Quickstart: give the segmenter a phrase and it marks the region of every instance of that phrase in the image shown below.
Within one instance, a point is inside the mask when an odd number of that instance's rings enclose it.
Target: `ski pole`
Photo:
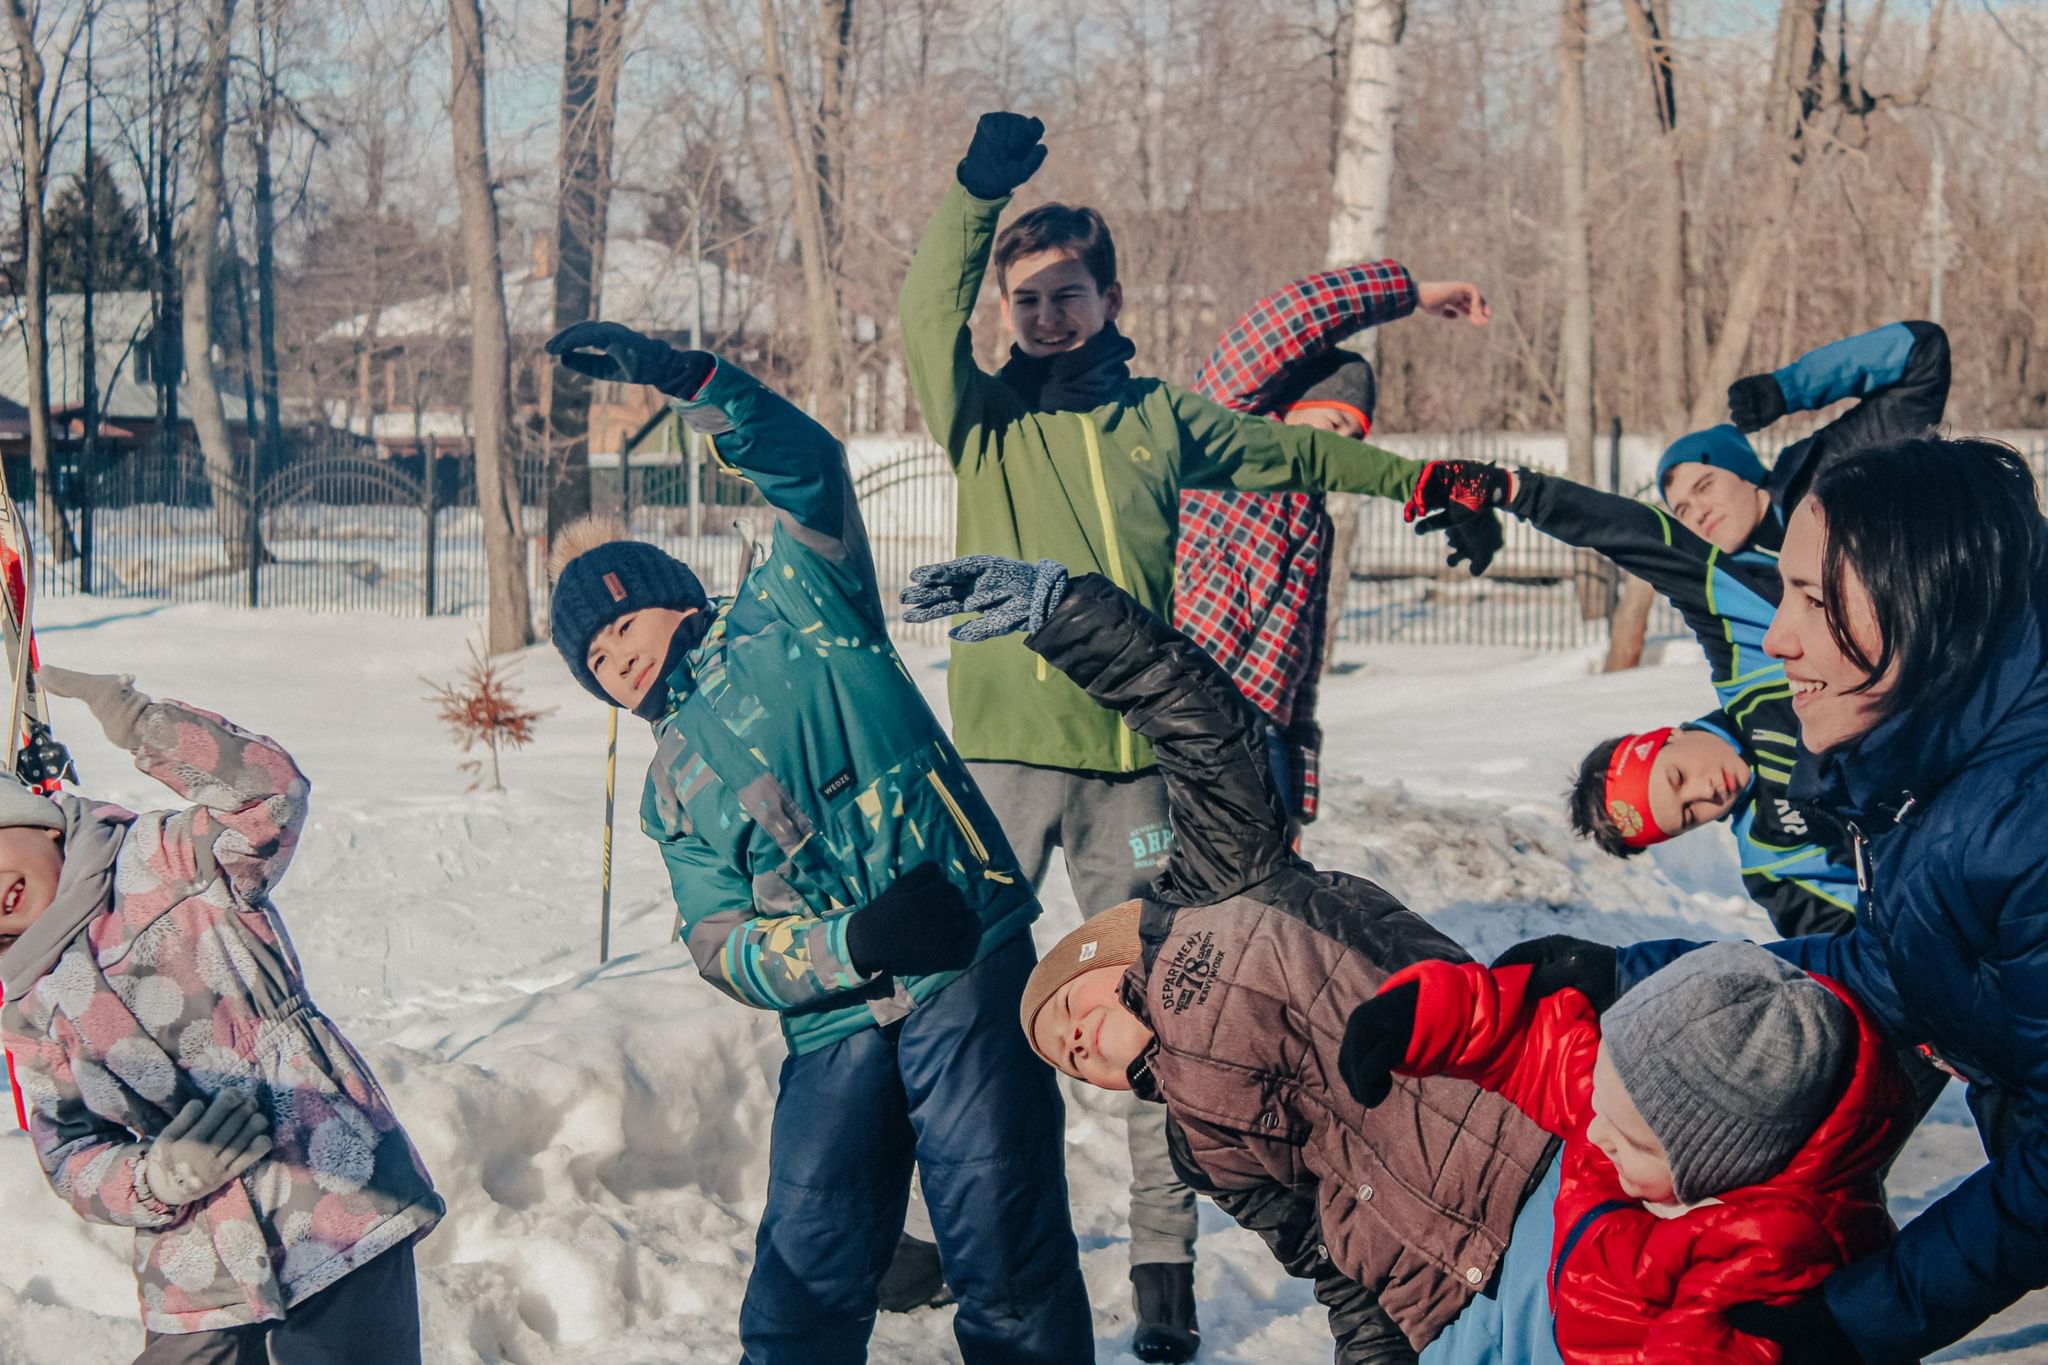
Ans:
[[[735,518],[731,524],[734,531],[740,535],[742,546],[741,558],[734,582],[734,593],[736,597],[754,565],[757,549],[750,525],[742,519]],[[679,906],[676,918],[672,926],[671,943],[680,941],[683,930],[683,920]]]
[[[600,949],[600,966],[608,962],[611,924],[612,878],[612,855],[618,726],[618,707],[609,708],[608,745],[605,769],[605,809],[603,831]]]

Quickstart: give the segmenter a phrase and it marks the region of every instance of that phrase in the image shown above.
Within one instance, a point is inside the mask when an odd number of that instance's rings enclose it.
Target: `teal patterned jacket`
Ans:
[[[957,973],[901,978],[862,975],[848,958],[846,921],[903,873],[922,863],[937,863],[981,914],[984,956],[1030,925],[1039,908],[1004,835],[888,637],[873,565],[843,450],[824,428],[737,367],[722,361],[694,400],[675,403],[686,422],[708,435],[722,465],[754,483],[777,513],[769,557],[750,572],[733,598],[719,601],[707,636],[672,672],[642,806],[642,828],[661,845],[686,942],[703,977],[744,1004],[778,1011],[790,1050],[801,1054],[902,1017],[943,988]]]

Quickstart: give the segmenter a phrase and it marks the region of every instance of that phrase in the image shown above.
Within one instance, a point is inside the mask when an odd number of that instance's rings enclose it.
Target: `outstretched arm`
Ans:
[[[1405,985],[1416,989],[1412,1029],[1397,1071],[1415,1077],[1448,1076],[1469,1080],[1502,1095],[1550,1133],[1567,1136],[1589,1119],[1592,1064],[1599,1042],[1595,1011],[1585,996],[1571,989],[1540,996],[1530,990],[1530,967],[1488,968],[1471,962],[1424,961],[1405,968],[1382,983],[1378,998],[1385,999]]]
[[[1152,741],[1167,788],[1174,836],[1168,862],[1155,883],[1161,898],[1171,903],[1208,904],[1261,881],[1292,861],[1285,806],[1273,784],[1255,714],[1232,682],[1208,654],[1101,575],[1074,578],[1042,626],[1024,642],[1083,688],[1096,703],[1121,713],[1130,729]]]
[[[1945,330],[1930,321],[1899,322],[1819,347],[1767,377],[1779,388],[1786,411],[1815,410],[1849,397],[1863,400],[1805,442],[1790,448],[1768,482],[1775,503],[1784,510],[1795,506],[1822,468],[1856,449],[1886,441],[1920,435],[1942,422],[1950,384],[1950,352]],[[1760,376],[1731,386],[1731,404],[1738,389],[1764,379]]]
[[[1253,412],[1267,410],[1280,383],[1290,368],[1324,351],[1359,330],[1396,320],[1415,310],[1417,299],[1416,285],[1406,269],[1392,259],[1335,268],[1298,279],[1262,299],[1228,329],[1191,384],[1195,393],[1234,410]]]
[[[1292,860],[1285,807],[1273,783],[1255,713],[1214,659],[1105,578],[1091,574],[1069,580],[1062,565],[1050,560],[1033,565],[984,554],[916,569],[904,594],[907,621],[935,620],[966,612],[981,612],[979,618],[952,628],[954,638],[973,641],[1022,630],[1031,632],[1024,643],[1083,688],[1096,703],[1121,713],[1129,729],[1151,740],[1167,787],[1174,838],[1166,866],[1154,883],[1160,897],[1172,904],[1209,904],[1259,882]]]
[[[912,387],[930,432],[946,450],[956,470],[972,466],[991,453],[976,437],[1022,413],[1022,404],[1006,385],[981,370],[974,360],[971,318],[983,282],[1001,214],[1015,188],[1029,178],[1047,155],[1039,140],[1045,130],[1040,120],[1006,112],[992,112],[979,119],[972,143],[914,255],[900,294],[900,325]]]
[[[288,753],[274,740],[247,732],[216,714],[176,701],[156,701],[134,689],[132,677],[81,673],[46,665],[38,676],[50,694],[82,700],[91,708],[110,741],[132,753],[137,767],[194,804],[162,821],[165,854],[189,874],[205,880],[218,870],[244,902],[258,900],[288,867],[307,816],[310,784]]]

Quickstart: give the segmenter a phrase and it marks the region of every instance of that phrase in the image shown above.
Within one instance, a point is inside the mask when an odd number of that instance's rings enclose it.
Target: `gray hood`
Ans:
[[[9,1002],[18,999],[55,965],[57,959],[96,914],[112,906],[115,863],[132,817],[111,820],[101,813],[108,809],[104,803],[92,803],[73,797],[59,797],[56,801],[63,815],[64,859],[57,889],[49,907],[0,958],[0,989]]]

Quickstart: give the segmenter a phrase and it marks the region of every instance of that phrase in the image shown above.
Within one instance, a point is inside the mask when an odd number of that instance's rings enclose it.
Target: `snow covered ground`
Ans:
[[[450,1218],[419,1248],[429,1360],[438,1365],[651,1365],[735,1359],[735,1325],[765,1179],[769,1111],[781,1049],[772,1021],[717,996],[667,940],[671,914],[659,858],[634,827],[639,776],[652,750],[644,726],[622,726],[613,962],[596,966],[603,718],[543,646],[521,671],[530,700],[555,707],[530,749],[505,758],[506,793],[472,792],[419,681],[457,675],[473,623],[72,598],[44,603],[46,656],[71,668],[133,671],[145,691],[192,700],[284,741],[314,780],[313,820],[279,896],[317,997],[368,1053],[451,1204]],[[1590,652],[1540,655],[1477,648],[1353,647],[1325,692],[1326,812],[1307,842],[1315,860],[1377,878],[1483,956],[1527,935],[1561,929],[1615,940],[1667,933],[1764,935],[1768,924],[1742,898],[1725,832],[1696,835],[1624,865],[1570,839],[1556,797],[1589,743],[1624,728],[1687,718],[1713,705],[1697,650],[1670,644],[1654,668],[1597,677]],[[125,1233],[84,1225],[47,1191],[23,1135],[0,1134],[0,1365],[117,1365],[140,1349]],[[1324,1314],[1255,1241],[1208,1208],[1198,1274],[1208,1363],[1278,1365],[1329,1360]],[[1125,1358],[1131,1328],[1120,1208],[1127,1172],[1121,1135],[1088,1093],[1068,1091],[1073,1200],[1104,1362]],[[1982,1160],[1959,1096],[1951,1093],[1917,1137],[1893,1179],[1899,1214],[1909,1217]],[[55,719],[95,795],[154,805],[161,794],[101,740],[84,709],[60,701]],[[1941,1360],[2048,1360],[2048,1301],[2036,1295]],[[882,1320],[872,1358],[914,1365],[954,1360],[947,1310]],[[916,645],[909,660],[936,705],[944,707],[943,652]],[[1077,913],[1056,870],[1040,939],[1060,934]]]

